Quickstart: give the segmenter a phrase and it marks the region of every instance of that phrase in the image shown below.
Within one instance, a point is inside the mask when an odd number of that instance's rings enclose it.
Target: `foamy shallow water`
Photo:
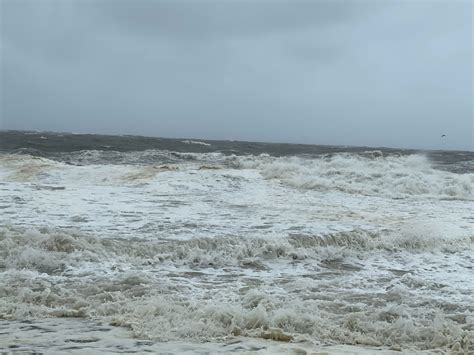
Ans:
[[[162,354],[215,354],[222,353],[245,354],[315,354],[319,355],[330,354],[378,354],[389,355],[400,354],[400,350],[373,347],[348,345],[321,345],[307,342],[303,340],[289,343],[255,338],[241,337],[231,337],[214,342],[202,343],[180,341],[160,342],[136,339],[131,332],[123,328],[101,325],[82,319],[58,318],[29,321],[0,321],[0,347],[11,352],[36,352],[52,354],[72,353],[77,354],[157,353]],[[6,337],[2,330],[15,333],[15,335]],[[412,350],[404,350],[405,354],[416,353]],[[429,354],[429,351],[416,352]],[[52,332],[56,337],[51,337]]]
[[[31,350],[99,352],[103,351],[208,352],[304,353],[313,351],[346,352],[385,349],[463,351],[472,350],[474,339],[473,312],[473,175],[436,170],[422,155],[365,157],[343,154],[320,158],[254,156],[232,157],[211,153],[194,153],[170,164],[88,164],[80,166],[26,155],[3,154],[0,158],[0,309],[3,333],[0,337],[0,348]],[[99,153],[83,152],[88,159]]]
[[[0,321],[0,347],[11,352],[36,352],[52,354],[72,353],[77,354],[155,353],[164,354],[220,354],[224,353],[256,355],[283,354],[306,354],[321,355],[332,354],[341,355],[358,354],[381,355],[410,354],[430,354],[432,351],[422,351],[414,349],[406,349],[402,350],[396,347],[389,349],[377,347],[350,345],[323,345],[302,340],[298,341],[286,342],[234,336],[214,342],[202,343],[180,341],[158,342],[134,338],[132,333],[123,328],[101,325],[82,319],[60,318],[29,321]],[[2,330],[15,333],[15,335],[6,337]],[[51,337],[52,332],[56,337]]]

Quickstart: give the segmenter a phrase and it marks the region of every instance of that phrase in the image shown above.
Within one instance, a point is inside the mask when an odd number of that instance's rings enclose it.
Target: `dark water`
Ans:
[[[152,150],[179,153],[220,153],[226,155],[253,155],[268,154],[272,156],[281,156],[304,155],[310,157],[316,157],[341,153],[349,153],[367,156],[375,158],[379,156],[421,154],[428,156],[436,168],[458,173],[467,173],[474,172],[474,152],[464,151],[430,151],[374,147],[335,146],[321,145],[274,143],[188,139],[176,139],[125,135],[117,136],[112,135],[78,134],[46,132],[12,131],[0,131],[0,152],[27,154],[35,156],[40,156],[75,164],[88,163],[85,159],[79,159],[68,153],[87,151],[101,151],[100,160],[94,163],[122,163],[119,153]],[[160,163],[168,162],[163,156],[155,155],[147,155],[144,162],[141,158],[134,163],[152,163],[155,158]],[[174,158],[184,158],[178,155]],[[195,144],[200,142],[205,144]]]

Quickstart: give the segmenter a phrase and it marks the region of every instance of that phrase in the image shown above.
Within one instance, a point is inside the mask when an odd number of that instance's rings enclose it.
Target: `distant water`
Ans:
[[[151,138],[134,136],[111,136],[5,131],[0,132],[0,350],[90,353],[97,352],[140,352],[209,353],[218,352],[291,353],[321,349],[333,352],[408,350],[474,351],[474,246],[474,152],[422,151],[375,148]]]

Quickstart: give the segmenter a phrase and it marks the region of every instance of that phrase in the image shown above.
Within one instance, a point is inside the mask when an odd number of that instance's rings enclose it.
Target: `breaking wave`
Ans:
[[[189,140],[185,140],[183,141],[182,142],[182,143],[189,144],[193,144],[207,146],[211,146],[211,144],[205,142],[199,141]]]
[[[268,155],[252,156],[229,156],[219,153],[183,153],[150,150],[142,152],[82,151],[60,155],[59,162],[45,158],[15,155],[3,155],[1,160],[2,164],[16,169],[14,177],[24,179],[41,176],[49,168],[60,168],[62,163],[84,165],[109,163],[130,166],[130,170],[138,170],[141,165],[147,177],[153,177],[155,172],[164,170],[215,169],[256,169],[264,179],[278,181],[287,187],[324,192],[335,191],[352,194],[358,194],[391,198],[403,198],[421,196],[440,199],[474,200],[474,174],[461,174],[435,169],[427,158],[421,155],[406,155],[402,156],[392,155],[385,156],[381,153],[369,152],[362,154],[350,154],[342,153],[310,158],[306,157],[272,157]],[[141,173],[126,173],[133,180]]]
[[[139,337],[160,340],[193,339],[203,341],[234,335],[240,335],[287,341],[305,338],[353,344],[400,347],[415,345],[421,349],[447,346],[468,349],[473,345],[472,319],[465,303],[447,309],[436,307],[438,285],[428,280],[419,278],[409,272],[388,281],[385,274],[378,281],[387,289],[381,292],[369,287],[367,291],[350,289],[338,275],[338,271],[353,272],[363,268],[370,256],[384,250],[396,258],[397,252],[453,252],[472,248],[472,237],[441,233],[434,237],[429,229],[424,236],[397,235],[400,231],[378,233],[364,230],[315,236],[293,235],[278,239],[222,237],[168,242],[134,240],[102,239],[78,232],[49,228],[31,229],[10,226],[0,229],[0,268],[4,270],[0,283],[0,318],[51,317],[83,317],[128,327]],[[305,265],[307,278],[284,277],[274,272],[280,262],[289,266]],[[424,299],[432,306],[411,308],[410,303]],[[427,293],[410,301],[410,294],[418,291],[427,287]],[[226,269],[226,277],[221,280],[213,270]],[[249,277],[242,277],[242,270],[249,270]],[[264,282],[269,277],[276,287]],[[330,278],[323,278],[326,272],[332,273]],[[251,276],[259,273],[260,281]]]
[[[276,158],[268,156],[262,156],[256,159],[252,157],[241,157],[236,162],[237,166],[245,168],[258,169],[265,179],[277,179],[286,185],[296,188],[323,191],[339,191],[347,193],[398,198],[422,195],[438,198],[455,199],[473,199],[474,174],[457,174],[434,169],[428,159],[421,155],[395,156],[385,156],[381,155],[367,156],[343,153],[315,159],[297,157]]]
[[[269,343],[267,339],[310,345],[348,344],[417,351],[427,349],[458,353],[472,351],[474,345],[473,288],[468,278],[472,273],[474,236],[472,210],[474,176],[471,152],[430,152],[423,155],[401,150],[330,147],[212,141],[211,147],[198,141],[154,140],[135,137],[58,136],[45,133],[26,140],[24,134],[11,133],[14,138],[0,156],[0,321],[0,342],[23,336],[50,347],[51,330],[60,341],[62,349],[71,349],[71,336],[60,331],[64,324],[75,324],[67,332],[78,331],[78,342],[96,342],[85,329],[90,324],[120,333],[130,333],[113,325],[128,327],[137,338],[153,340],[128,340],[132,350],[137,343],[158,344],[155,340],[169,340],[165,347],[172,349],[172,344],[206,342],[215,350],[220,343],[238,349],[237,339],[254,344]],[[118,351],[125,351],[119,338],[110,340]],[[51,317],[77,317],[72,320],[44,319]],[[44,342],[35,337],[38,332],[44,335]],[[39,323],[55,326],[38,329]]]

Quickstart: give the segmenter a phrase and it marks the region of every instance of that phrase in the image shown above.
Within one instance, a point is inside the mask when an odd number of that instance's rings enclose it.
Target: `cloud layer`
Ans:
[[[400,2],[383,5],[379,2],[307,1],[153,1],[149,0],[107,1],[0,0],[1,18],[1,106],[0,129],[28,129],[226,139],[425,148],[473,149],[472,86],[472,5],[471,1],[435,2]]]

